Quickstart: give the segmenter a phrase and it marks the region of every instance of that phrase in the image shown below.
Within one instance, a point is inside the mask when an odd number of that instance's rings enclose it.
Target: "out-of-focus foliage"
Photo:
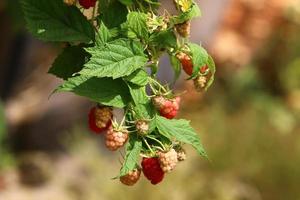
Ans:
[[[3,107],[1,101],[0,102],[0,142],[1,144],[1,142],[3,139],[5,132],[5,128],[6,130],[5,125],[5,120]],[[0,149],[1,149],[1,145],[0,145]]]
[[[11,165],[13,162],[13,158],[10,152],[9,152],[7,144],[5,143],[7,138],[6,132],[7,134],[6,127],[6,122],[4,113],[4,109],[1,100],[0,102],[0,171],[3,167],[4,168],[8,166],[12,166]]]

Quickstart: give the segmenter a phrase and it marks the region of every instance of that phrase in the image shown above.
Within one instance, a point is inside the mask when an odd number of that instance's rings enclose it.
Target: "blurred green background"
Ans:
[[[49,66],[60,49],[60,45],[45,44],[34,39],[26,32],[17,0],[0,1],[0,30],[2,34],[0,41],[0,89],[2,102],[0,108],[0,200],[98,200],[102,199],[117,200],[129,199],[220,200],[300,200],[300,79],[300,4],[298,0],[280,1],[245,0],[201,1],[204,18],[193,25],[192,38],[198,40],[207,39],[205,45],[215,57],[218,68],[216,81],[206,94],[194,93],[191,83],[185,81],[184,76],[176,88],[180,92],[184,90],[189,91],[183,98],[182,109],[179,116],[191,120],[193,126],[198,132],[208,152],[211,162],[197,156],[193,149],[187,147],[188,159],[182,163],[157,186],[153,186],[143,179],[133,187],[126,187],[111,178],[116,175],[120,167],[119,160],[121,154],[108,152],[103,146],[103,137],[91,135],[86,126],[86,116],[91,103],[83,99],[69,94],[57,95],[48,100],[48,95],[59,82],[46,73]],[[202,30],[210,30],[209,37],[201,34]],[[167,78],[166,73],[162,73],[162,78]]]

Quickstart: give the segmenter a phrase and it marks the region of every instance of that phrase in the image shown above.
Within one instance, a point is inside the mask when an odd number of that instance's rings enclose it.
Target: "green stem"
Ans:
[[[151,152],[152,154],[156,154],[155,153],[152,149],[147,141],[143,136],[142,138],[148,148]]]
[[[160,146],[164,149],[162,150],[166,150],[166,149],[162,142],[155,138],[151,137],[148,135],[146,137],[155,141],[160,144]]]
[[[149,80],[153,82],[152,83],[156,84],[160,89],[163,89],[161,90],[165,93],[169,92],[163,87],[165,86],[163,86],[156,80],[150,77],[149,76]]]

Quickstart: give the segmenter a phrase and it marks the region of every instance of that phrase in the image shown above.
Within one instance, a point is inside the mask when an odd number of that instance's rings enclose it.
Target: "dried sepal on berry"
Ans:
[[[178,161],[177,155],[177,151],[176,153],[175,149],[171,149],[170,151],[166,152],[158,152],[158,157],[160,165],[160,166],[165,173],[171,172],[176,166]]]
[[[129,173],[125,175],[120,177],[120,182],[128,186],[132,186],[136,183],[137,183],[140,177],[141,171],[141,169],[135,169],[129,172]]]

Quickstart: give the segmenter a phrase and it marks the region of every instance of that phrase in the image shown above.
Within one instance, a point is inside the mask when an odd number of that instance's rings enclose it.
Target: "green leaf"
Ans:
[[[57,88],[56,92],[72,92],[80,96],[86,97],[93,101],[100,103],[104,105],[122,108],[126,106],[129,103],[130,99],[128,88],[124,81],[121,79],[102,78],[92,77],[81,76],[77,76],[69,79],[62,84],[62,85]]]
[[[127,174],[131,171],[135,169],[137,167],[140,155],[140,153],[142,149],[142,144],[141,140],[137,140],[136,136],[131,136],[129,139],[128,143],[126,145],[126,154],[124,162],[122,167],[120,171],[120,176],[123,176]]]
[[[181,73],[181,64],[177,57],[173,55],[169,55],[170,62],[172,67],[174,71],[174,82],[178,79]]]
[[[121,3],[127,6],[132,5],[133,4],[133,0],[119,0]]]
[[[127,83],[129,88],[130,93],[132,97],[133,101],[136,104],[134,105],[144,104],[148,102],[149,100],[149,98],[146,93],[146,87],[144,86],[138,86],[131,83]]]
[[[118,27],[123,23],[126,21],[127,14],[128,12],[127,7],[123,4],[116,0],[99,0],[99,14],[100,12],[99,18],[109,29],[113,28]]]
[[[109,30],[102,21],[100,24],[100,27],[97,35],[96,36],[95,41],[96,39],[96,45],[100,46],[103,45],[111,39],[111,34]]]
[[[149,100],[147,103],[143,104],[141,104],[135,105],[134,110],[136,114],[136,118],[139,119],[153,119],[153,118],[155,115],[155,110],[151,101]]]
[[[161,31],[153,33],[150,37],[150,41],[151,45],[155,46],[155,47],[160,49],[163,48],[169,47],[170,48],[176,48],[177,44],[177,40],[176,35],[175,35],[173,30],[172,29],[168,29],[168,30]]]
[[[82,71],[79,72],[80,74],[88,76],[107,77],[111,77],[114,79],[121,77],[127,76],[129,75],[139,68],[141,68],[148,61],[143,51],[142,47],[139,43],[125,39],[118,39],[113,41],[102,46],[97,46],[86,49],[92,56],[89,62],[85,64],[85,66]]]
[[[214,77],[216,70],[215,64],[213,59],[210,55],[208,56],[207,65],[211,73],[211,75],[205,87],[205,91],[208,90],[209,86],[210,87],[214,81]]]
[[[209,54],[208,56],[207,65],[212,74],[215,74],[216,70],[216,68],[215,63],[213,59]]]
[[[130,75],[126,77],[124,77],[124,79],[136,85],[140,86],[144,86],[148,84],[148,77],[149,77],[146,71],[142,69],[139,69],[137,70]]]
[[[179,16],[176,16],[171,18],[171,22],[174,24],[178,24],[183,23],[192,19],[196,17],[197,17],[201,16],[201,12],[199,7],[198,5],[194,3],[190,9],[186,12],[181,13]]]
[[[83,48],[78,46],[72,46],[64,49],[62,53],[57,57],[48,72],[56,76],[65,80],[73,76],[73,74],[79,72],[83,67],[83,66],[90,56],[87,52],[85,52]]]
[[[147,15],[143,13],[137,12],[130,12],[127,16],[127,28],[129,29],[134,33],[135,33],[138,38],[145,39],[147,40],[148,36],[148,29],[146,21],[147,21]]]
[[[207,64],[208,60],[208,54],[206,50],[202,47],[199,45],[191,43],[188,44],[190,50],[193,63],[193,73],[191,77],[192,78],[193,78],[198,75],[198,73],[201,67]]]
[[[46,41],[55,41],[62,42],[60,41],[71,42],[83,42],[87,43],[94,40],[94,31],[92,26],[78,8],[74,6],[66,6],[62,0],[21,0],[23,10],[29,31],[37,38]]]
[[[182,120],[175,120],[177,119],[170,120],[160,116],[156,116],[156,125],[158,129],[159,133],[171,139],[174,138],[178,140],[179,141],[190,144],[196,149],[199,154],[205,157],[207,157],[207,155],[201,143],[200,139],[197,134],[191,126],[190,127],[189,121],[181,119]]]

